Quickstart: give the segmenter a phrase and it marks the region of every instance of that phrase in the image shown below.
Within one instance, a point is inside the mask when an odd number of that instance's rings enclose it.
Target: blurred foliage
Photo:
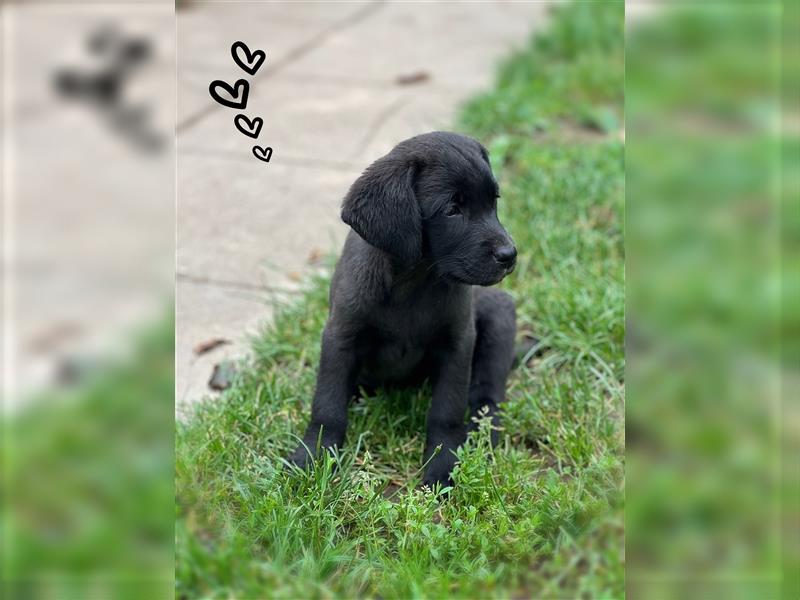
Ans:
[[[70,392],[52,392],[27,404],[22,411],[5,417],[0,458],[4,467],[2,536],[5,544],[2,559],[3,598],[166,598],[172,595],[173,567],[173,525],[174,485],[172,465],[173,453],[174,340],[172,319],[141,336],[135,355]]]
[[[635,597],[684,598],[797,598],[798,534],[795,497],[796,473],[781,486],[781,450],[797,453],[798,411],[782,399],[782,381],[797,381],[797,327],[797,283],[781,277],[781,238],[798,234],[797,212],[782,220],[782,207],[798,200],[784,183],[797,176],[798,163],[781,150],[797,144],[797,130],[782,139],[780,130],[781,6],[776,2],[667,5],[629,24],[626,49],[627,345],[627,525],[628,591]],[[798,54],[784,53],[786,72],[798,73]],[[797,267],[796,245],[785,258]],[[785,116],[796,123],[797,111]]]
[[[204,402],[178,429],[176,451],[178,512],[177,529],[177,593],[179,598],[280,597],[462,597],[564,597],[621,598],[624,569],[623,528],[623,146],[619,133],[622,110],[622,2],[594,3],[560,6],[548,27],[503,65],[495,89],[469,103],[460,116],[460,129],[484,141],[501,186],[500,218],[513,235],[520,251],[517,270],[501,286],[515,297],[521,334],[536,334],[543,352],[512,374],[500,446],[492,452],[485,429],[460,450],[461,460],[448,501],[418,490],[429,389],[388,392],[354,403],[349,412],[348,442],[336,461],[322,461],[309,473],[286,472],[282,463],[308,418],[319,355],[320,333],[327,315],[327,278],[314,279],[301,302],[281,307],[271,325],[254,342],[255,360],[243,367],[238,381],[220,398]],[[594,114],[611,132],[607,134],[585,119]],[[547,119],[547,131],[539,131],[539,118]]]

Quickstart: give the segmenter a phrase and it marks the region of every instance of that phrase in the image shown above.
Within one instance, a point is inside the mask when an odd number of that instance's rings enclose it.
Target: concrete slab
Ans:
[[[176,286],[176,335],[175,358],[179,374],[176,384],[176,411],[180,414],[186,411],[188,398],[195,400],[214,393],[207,385],[215,365],[225,360],[235,360],[246,355],[249,347],[248,337],[257,334],[259,323],[269,318],[272,313],[266,293],[190,281],[179,277]],[[193,350],[197,345],[215,338],[221,338],[231,342],[197,356]]]
[[[497,61],[515,46],[523,44],[529,34],[545,18],[550,2],[494,2],[488,1],[463,3],[448,2],[426,3],[402,2],[387,4],[373,17],[331,35],[323,46],[318,47],[289,66],[285,71],[290,76],[303,75],[310,79],[316,76],[341,77],[344,81],[356,76],[391,85],[398,75],[419,72],[429,73],[433,84],[454,87],[468,93],[490,85]]]
[[[240,111],[221,107],[189,130],[181,133],[178,139],[179,151],[225,152],[244,160],[257,161],[250,152],[255,143],[274,147],[274,152],[270,167],[285,157],[325,163],[346,163],[360,154],[372,128],[388,113],[407,99],[408,92],[401,89],[347,86],[331,83],[311,81],[285,81],[280,75],[272,79],[265,80],[251,90],[246,115],[250,118],[261,116],[265,122],[257,142],[246,136],[234,128],[233,119]]]
[[[352,158],[355,163],[366,165],[389,152],[398,142],[421,133],[438,130],[449,130],[453,128],[453,117],[464,98],[463,93],[453,90],[419,86],[404,91],[396,110],[386,115],[386,119],[370,133],[369,137],[361,142],[357,153]]]
[[[178,50],[180,70],[215,67],[224,69],[233,64],[230,49],[232,43],[240,40],[247,44],[251,50],[260,49],[267,51],[267,60],[262,68],[267,71],[315,37],[339,23],[346,22],[366,6],[362,3],[254,2],[237,2],[219,1],[192,5],[178,12],[177,27]],[[262,74],[260,69],[256,77]]]
[[[305,271],[311,251],[337,250],[347,230],[339,218],[339,204],[358,172],[318,168],[310,178],[306,169],[274,163],[265,164],[250,156],[242,160],[221,159],[217,156],[194,156],[180,155],[179,160],[179,215],[177,253],[177,268],[179,275],[222,284],[232,283],[263,289],[294,288],[298,273]]]
[[[178,124],[179,130],[201,110],[226,111],[225,107],[218,106],[208,95],[209,81],[219,79],[232,83],[243,77],[254,86],[323,41],[327,33],[345,25],[372,9],[371,3],[364,3],[256,2],[225,2],[221,1],[190,5],[179,11],[177,20],[178,78],[181,91],[178,107]],[[267,59],[255,75],[251,76],[236,65],[231,55],[231,45],[236,41],[242,41],[252,50],[265,50]]]

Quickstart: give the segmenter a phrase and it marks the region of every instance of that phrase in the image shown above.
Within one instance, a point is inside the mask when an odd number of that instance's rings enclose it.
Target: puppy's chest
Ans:
[[[426,364],[426,359],[434,359],[445,354],[457,335],[462,321],[465,325],[469,321],[470,309],[469,296],[435,293],[435,291],[420,290],[417,294],[400,294],[388,297],[370,311],[363,330],[364,372],[369,380],[379,381],[406,380]]]
[[[402,380],[409,376],[423,361],[427,356],[436,355],[448,337],[448,328],[430,314],[414,311],[395,310],[384,313],[376,313],[376,318],[367,329],[364,370],[377,381]]]
[[[433,295],[414,298],[391,299],[379,307],[374,313],[371,325],[385,343],[395,343],[402,346],[426,346],[449,334],[458,318],[452,302],[448,305],[447,298]]]

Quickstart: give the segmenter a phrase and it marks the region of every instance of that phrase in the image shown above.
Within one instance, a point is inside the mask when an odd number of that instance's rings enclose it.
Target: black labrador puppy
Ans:
[[[466,409],[474,417],[488,413],[496,424],[514,354],[515,307],[508,293],[487,287],[499,282],[514,269],[517,252],[512,240],[497,218],[496,207],[499,191],[485,148],[474,139],[453,133],[433,132],[407,139],[369,167],[352,185],[342,204],[342,220],[352,227],[333,277],[330,293],[330,313],[322,338],[321,358],[311,418],[302,443],[288,459],[303,468],[319,450],[342,445],[347,427],[347,407],[359,387],[418,384],[428,377],[432,385],[432,401],[428,415],[424,485],[452,485],[450,474],[456,462],[455,450],[466,439]]]

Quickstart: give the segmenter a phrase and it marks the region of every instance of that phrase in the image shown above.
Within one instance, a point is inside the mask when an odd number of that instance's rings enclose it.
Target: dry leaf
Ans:
[[[308,257],[307,262],[312,265],[316,265],[320,263],[324,256],[323,252],[318,248],[314,247],[311,251]]]
[[[425,71],[418,71],[413,73],[398,75],[395,81],[399,85],[411,85],[428,81],[431,77],[429,73]]]
[[[225,345],[231,343],[229,340],[222,338],[214,338],[198,343],[193,350],[195,355],[201,355],[206,353],[222,345]]]

